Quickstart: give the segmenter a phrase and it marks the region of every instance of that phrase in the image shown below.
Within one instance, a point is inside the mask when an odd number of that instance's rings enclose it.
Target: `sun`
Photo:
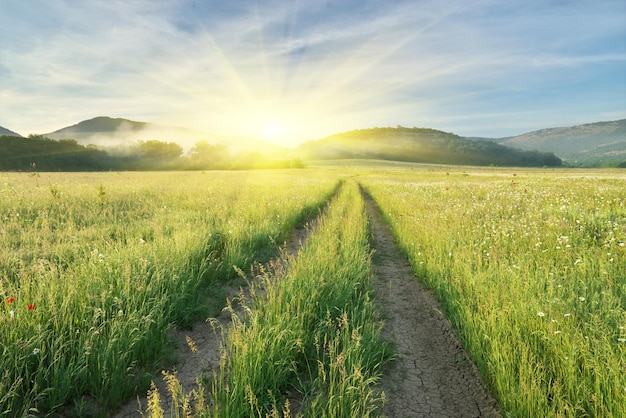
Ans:
[[[260,135],[261,139],[277,140],[282,138],[285,133],[286,129],[284,124],[280,122],[276,121],[269,121],[262,124],[260,128]]]
[[[292,103],[283,103],[277,100],[269,103],[265,102],[255,102],[232,109],[221,121],[223,127],[222,132],[236,132],[241,136],[257,139],[269,143],[289,148],[295,148],[300,144],[315,137],[317,132],[311,132],[311,127],[319,128],[325,119],[315,109]]]
[[[298,125],[299,115],[295,112],[288,109],[255,109],[250,111],[242,120],[246,120],[248,135],[255,138],[268,142],[284,146],[292,146],[295,138],[298,134],[296,129]]]

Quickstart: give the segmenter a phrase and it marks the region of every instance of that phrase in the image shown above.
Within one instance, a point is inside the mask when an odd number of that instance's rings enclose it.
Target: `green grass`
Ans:
[[[428,172],[384,172],[363,176],[362,182],[377,201],[419,278],[435,291],[468,351],[475,360],[499,402],[506,417],[567,416],[626,417],[626,195],[626,177],[620,172],[482,170],[478,172],[454,172],[447,174],[439,170]]]
[[[213,406],[204,411],[207,416],[233,417],[299,414],[320,417],[369,416],[380,406],[381,399],[375,395],[373,385],[376,381],[383,363],[390,355],[389,347],[379,337],[380,322],[376,317],[370,298],[370,255],[364,203],[355,182],[348,182],[296,257],[289,260],[285,274],[278,277],[268,276],[265,281],[265,295],[254,300],[245,319],[235,318],[227,337],[221,372],[216,376],[212,392]],[[297,397],[300,411],[290,411],[289,395]]]
[[[354,177],[374,196],[420,280],[434,290],[463,343],[498,400],[504,416],[626,417],[626,175],[616,170],[524,170],[384,164],[372,168],[364,164],[355,169],[341,166],[291,171],[184,173],[0,174],[0,416],[45,415],[60,411],[89,411],[104,417],[134,393],[147,391],[154,373],[171,361],[169,331],[174,326],[187,326],[220,306],[220,286],[257,261],[267,261],[295,226],[314,216],[338,192],[300,252],[286,263],[284,274],[267,273],[263,283],[265,291],[245,303],[249,315],[236,317],[225,341],[222,368],[205,390],[196,393],[194,416],[375,416],[382,402],[374,387],[390,349],[379,337],[380,321],[371,305],[370,252],[364,204],[354,180],[345,178]],[[168,376],[168,383],[178,402],[173,415],[191,412],[190,397],[180,393],[174,374]],[[158,392],[151,390],[151,414],[158,416]]]
[[[50,174],[31,176],[24,174],[0,174],[0,188],[3,198],[0,204],[0,298],[2,302],[0,309],[0,415],[15,416],[31,413],[46,414],[75,402],[93,401],[95,410],[104,415],[136,392],[147,389],[152,373],[169,361],[169,329],[176,324],[183,326],[207,312],[207,307],[220,302],[209,299],[211,288],[236,275],[233,265],[245,269],[256,259],[266,259],[292,228],[314,215],[335,190],[337,178],[315,172],[278,172],[200,173]]]

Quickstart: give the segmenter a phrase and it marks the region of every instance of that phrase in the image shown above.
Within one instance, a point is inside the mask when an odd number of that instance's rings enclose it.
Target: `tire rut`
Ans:
[[[390,417],[500,417],[496,401],[491,397],[476,368],[457,339],[449,321],[443,316],[441,307],[432,294],[416,278],[408,262],[396,245],[390,227],[383,219],[379,208],[369,195],[363,191],[372,230],[374,251],[373,264],[375,275],[373,283],[377,307],[383,314],[385,324],[382,332],[383,336],[395,344],[397,357],[383,373],[379,387],[385,394],[384,415]]]
[[[294,257],[306,241],[311,231],[325,214],[329,206],[339,193],[341,184],[319,212],[317,216],[309,220],[302,226],[298,227],[291,232],[279,252],[280,256],[263,265],[253,265],[247,281],[251,285],[245,287],[228,284],[223,285],[228,304],[216,318],[210,318],[203,322],[196,322],[190,330],[173,329],[171,334],[176,348],[174,355],[177,360],[176,364],[168,369],[168,373],[175,373],[185,394],[195,390],[199,389],[198,380],[202,375],[212,380],[214,373],[219,374],[222,348],[227,331],[232,323],[233,312],[227,307],[230,306],[236,315],[241,317],[245,316],[242,305],[249,301],[252,293],[261,294],[263,290],[258,277],[264,271],[276,276],[281,275],[287,257]],[[116,418],[131,418],[144,416],[148,403],[147,394],[143,393],[130,400],[120,407],[112,417]],[[162,375],[152,378],[159,393],[161,402],[161,407],[167,416],[172,404],[171,398],[166,381]]]

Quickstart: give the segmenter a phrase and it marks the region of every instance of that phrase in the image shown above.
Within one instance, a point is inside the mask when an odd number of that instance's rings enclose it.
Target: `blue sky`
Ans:
[[[622,0],[557,1],[509,0],[326,1],[322,0],[268,1],[178,0],[0,0],[0,125],[25,135],[48,132],[100,115],[186,127],[222,134],[249,136],[289,145],[351,129],[397,125],[435,128],[465,136],[509,136],[543,128],[626,118],[626,3]]]

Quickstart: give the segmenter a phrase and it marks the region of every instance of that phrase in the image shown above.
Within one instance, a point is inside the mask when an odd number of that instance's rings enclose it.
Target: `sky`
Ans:
[[[387,126],[426,127],[466,136],[505,137],[545,128],[626,118],[626,1],[612,0],[415,0],[411,1],[331,0],[160,0],[0,0],[0,125],[23,135],[47,133],[98,116],[120,117],[138,121],[185,127],[223,135],[248,136],[288,146],[348,130]]]

